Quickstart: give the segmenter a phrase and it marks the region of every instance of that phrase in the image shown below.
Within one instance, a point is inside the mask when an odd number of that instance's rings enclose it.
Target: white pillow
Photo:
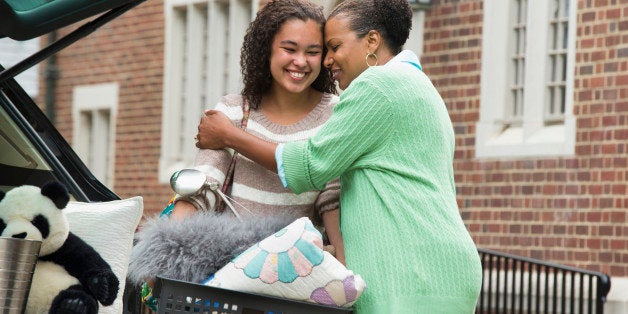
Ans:
[[[118,314],[123,312],[123,297],[130,255],[133,243],[134,234],[142,216],[143,210],[143,197],[137,196],[128,199],[97,203],[69,202],[64,211],[70,224],[70,230],[94,248],[109,264],[119,280],[120,284],[117,298],[112,305],[105,307],[99,304],[99,314],[107,313]]]
[[[366,286],[362,278],[349,270],[330,254],[322,249],[322,238],[320,233],[306,216],[295,221],[283,229],[259,242],[235,258],[203,283],[206,285],[245,292],[249,292],[269,295],[332,306],[349,307],[359,298]]]

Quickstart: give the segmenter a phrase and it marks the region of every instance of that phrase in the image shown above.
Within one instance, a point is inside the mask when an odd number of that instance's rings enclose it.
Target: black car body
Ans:
[[[84,202],[102,202],[121,199],[94,176],[51,122],[33,100],[15,80],[15,76],[44,60],[50,56],[93,32],[106,23],[143,2],[144,0],[38,0],[33,1],[13,0],[0,0],[0,38],[6,37],[20,41],[32,39],[74,23],[82,23],[80,27],[36,53],[11,67],[0,64],[0,190],[6,192],[15,187],[28,184],[38,186],[52,180],[60,181],[68,188],[73,200]],[[139,312],[139,304],[134,296],[136,291],[127,286],[125,290],[124,305],[125,313]]]

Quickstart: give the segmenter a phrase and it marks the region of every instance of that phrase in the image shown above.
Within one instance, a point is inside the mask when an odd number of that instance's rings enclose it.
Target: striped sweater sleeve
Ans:
[[[198,150],[193,168],[203,172],[207,177],[207,183],[216,183],[220,189],[225,179],[226,173],[232,159],[233,154],[233,150],[221,150],[201,149]],[[233,95],[228,95],[221,98],[220,102],[216,105],[214,109],[225,113],[234,124],[240,125],[242,117],[241,102],[238,101],[237,96]],[[198,210],[205,211],[214,207],[216,202],[216,193],[207,189],[201,194],[186,199],[196,206]],[[180,200],[180,196],[177,196],[176,200]]]

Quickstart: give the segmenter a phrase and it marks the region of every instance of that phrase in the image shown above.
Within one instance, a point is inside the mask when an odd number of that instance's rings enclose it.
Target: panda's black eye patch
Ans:
[[[42,234],[42,238],[47,238],[50,232],[48,220],[42,215],[37,215],[31,222],[40,232]]]
[[[7,226],[3,219],[0,219],[0,233],[2,233],[6,227]]]

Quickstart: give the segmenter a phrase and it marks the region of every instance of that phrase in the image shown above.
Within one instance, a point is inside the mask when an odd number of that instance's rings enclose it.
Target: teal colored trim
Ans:
[[[414,66],[420,70],[421,72],[422,70],[422,66],[414,62],[410,61],[401,61],[409,64],[410,64]]]
[[[311,243],[302,239],[300,239],[294,244],[304,256],[311,262],[314,267],[322,263],[324,257],[323,252],[319,247],[317,247]]]
[[[268,256],[269,253],[264,251],[260,251],[260,253],[255,256],[247,265],[243,270],[246,275],[250,278],[259,278],[265,261]]]
[[[15,11],[28,11],[36,8],[46,4],[51,1],[41,0],[5,0],[6,3]]]
[[[162,211],[159,217],[161,218],[164,217],[169,218],[171,215],[174,209],[175,204],[173,203],[169,203]]]
[[[289,255],[287,252],[282,252],[278,254],[278,278],[280,282],[287,283],[292,283],[295,279],[299,277],[297,272]]]

